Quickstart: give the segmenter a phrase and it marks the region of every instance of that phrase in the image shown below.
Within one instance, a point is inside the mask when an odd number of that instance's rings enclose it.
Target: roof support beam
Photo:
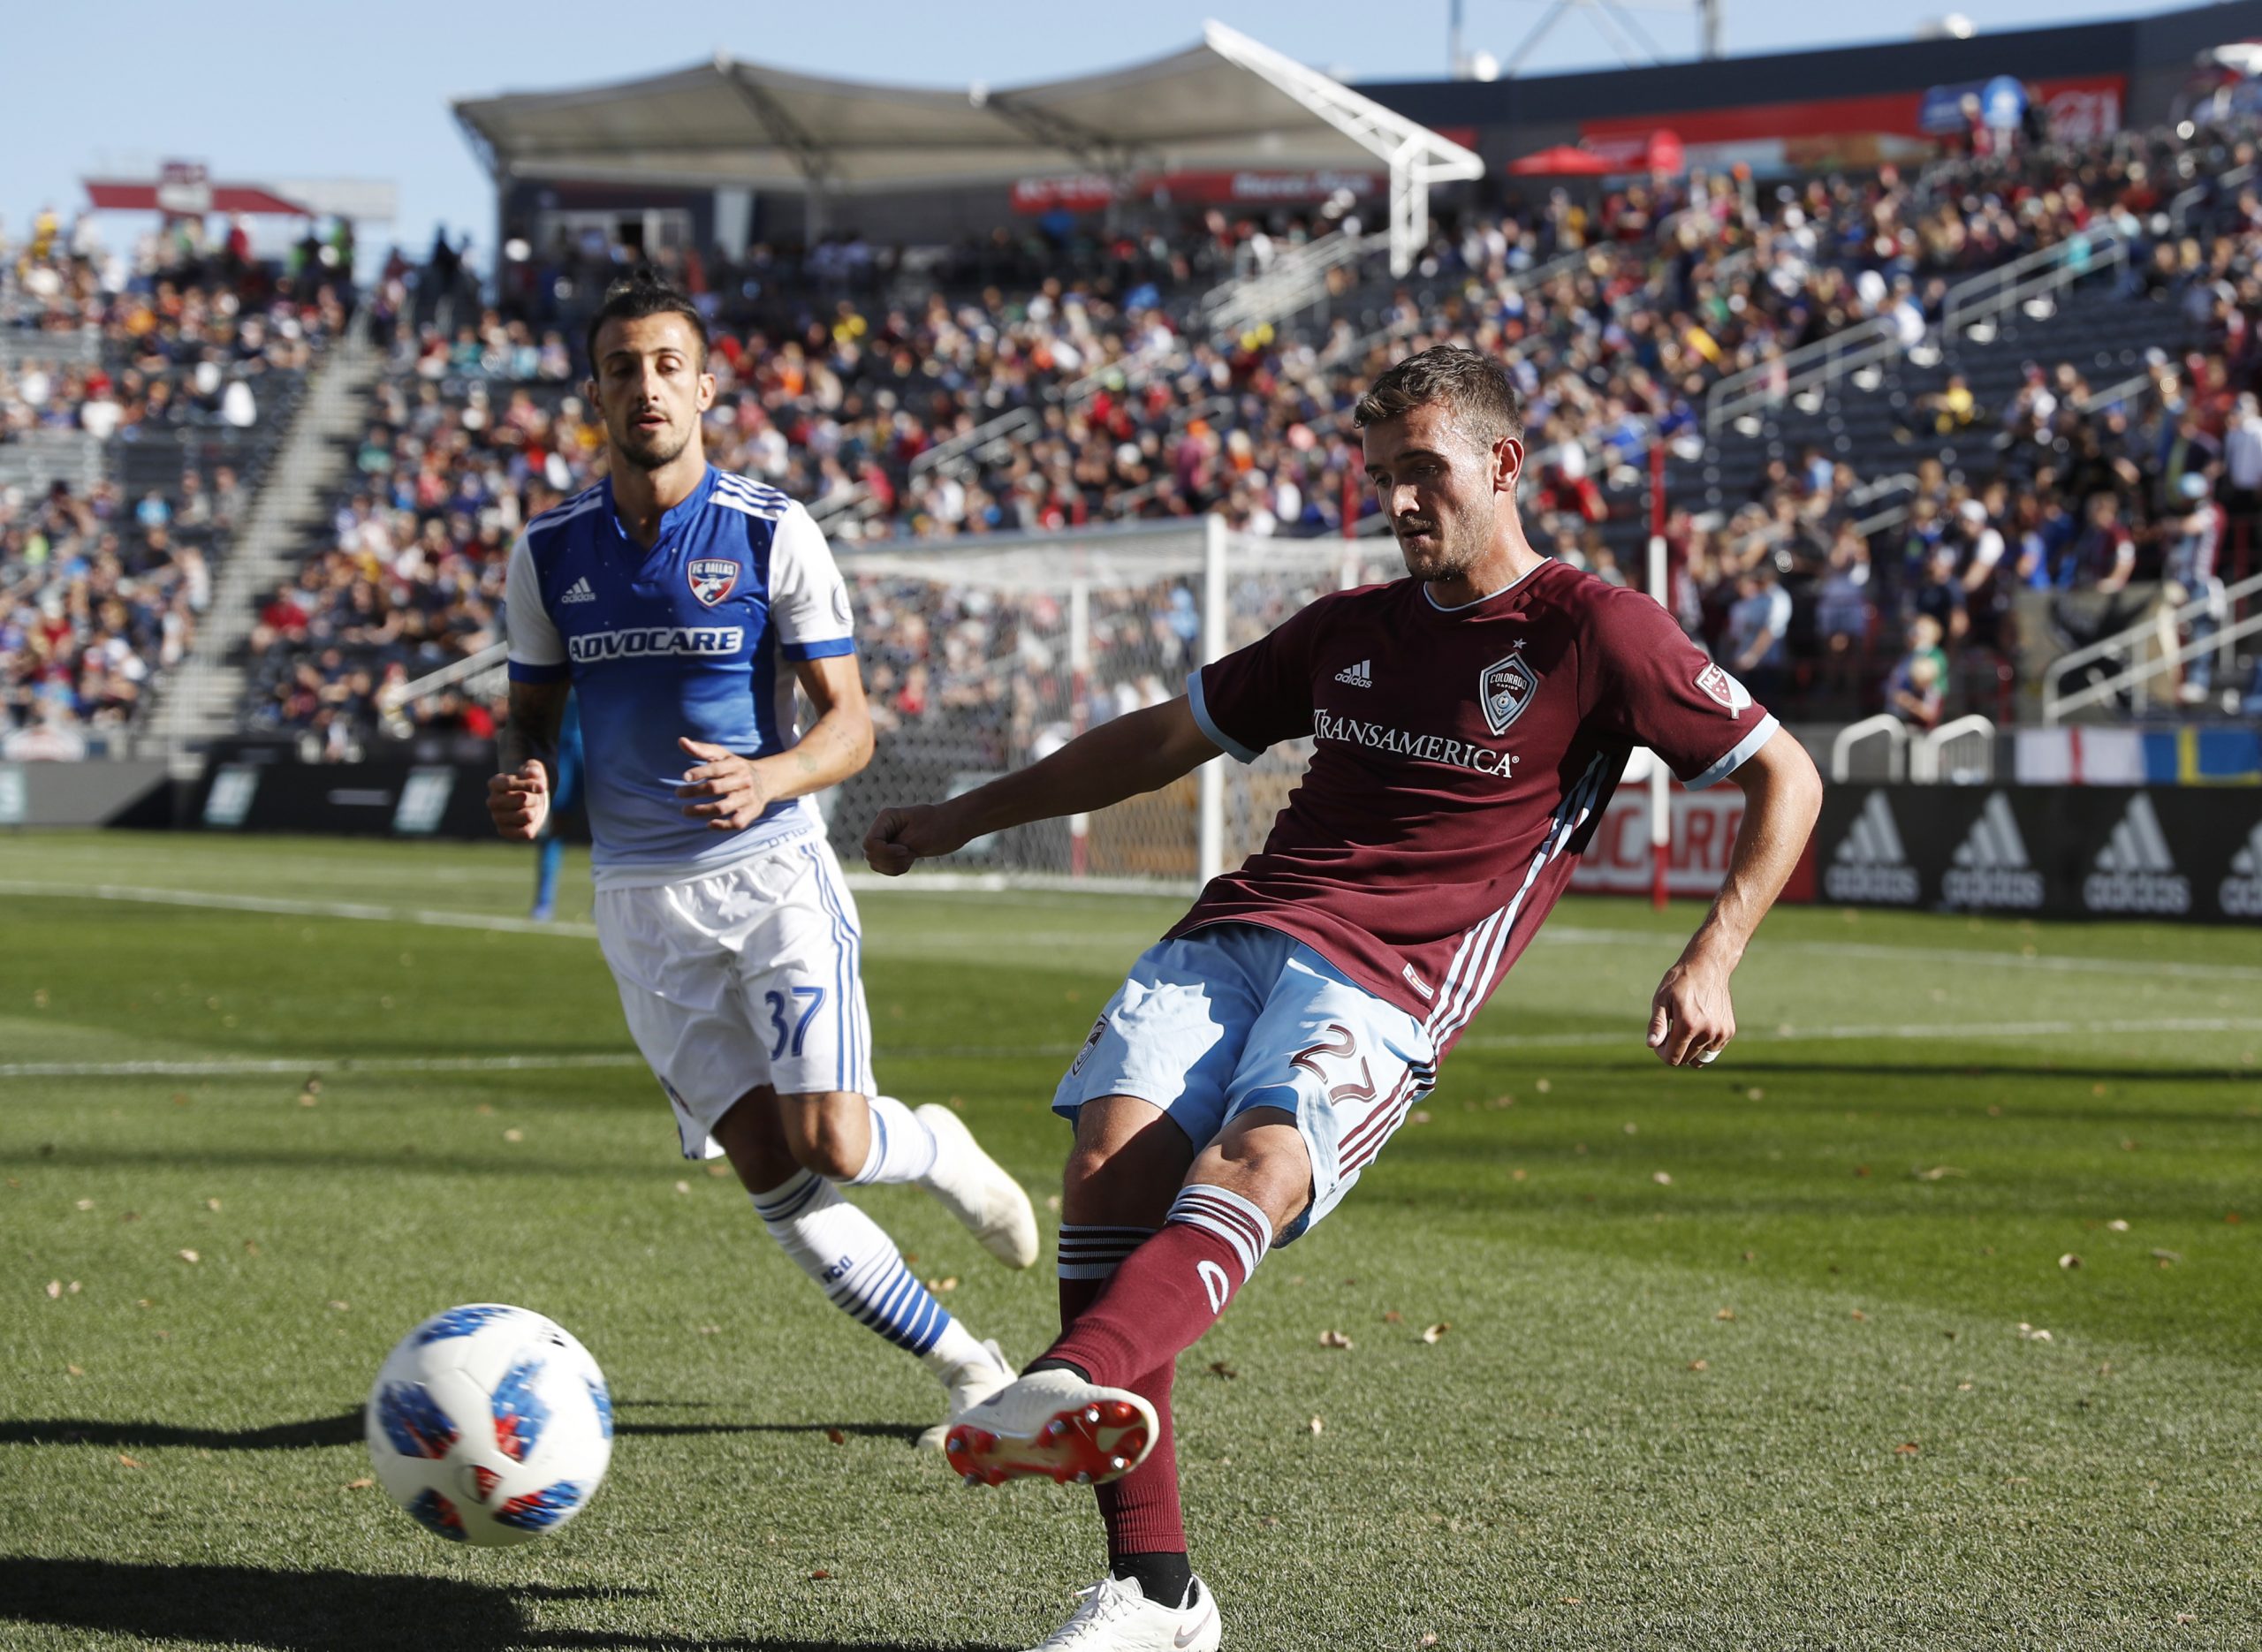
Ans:
[[[1112,141],[1104,134],[1041,106],[1026,103],[1008,95],[985,93],[975,99],[978,106],[993,113],[1036,141],[1053,147],[1076,158],[1094,171],[1119,180],[1128,177],[1136,168],[1136,155],[1133,147]]]
[[[1261,78],[1370,152],[1388,167],[1391,179],[1391,252],[1393,274],[1403,276],[1410,269],[1428,231],[1427,193],[1430,184],[1482,178],[1484,163],[1474,153],[1345,86],[1218,22],[1206,23],[1203,41],[1214,52]]]
[[[715,64],[779,148],[791,155],[806,183],[804,240],[813,245],[824,231],[826,202],[836,171],[830,151],[815,140],[769,90],[741,73],[726,54],[717,52]]]

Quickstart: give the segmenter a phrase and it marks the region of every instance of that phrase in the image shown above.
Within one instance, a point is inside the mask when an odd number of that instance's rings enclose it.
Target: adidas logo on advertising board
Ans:
[[[1952,864],[1943,875],[1943,896],[1950,904],[1977,908],[2035,909],[2042,906],[2045,893],[2043,878],[2032,867],[2017,822],[2007,796],[2000,791],[1990,795],[1962,844],[1953,853]]]
[[[1871,792],[1835,853],[1832,863],[1823,873],[1826,897],[1835,901],[1916,905],[1921,892],[1917,875],[1909,864],[1897,827],[1883,792]]]
[[[2182,913],[2190,910],[2190,881],[2178,873],[2150,797],[2140,792],[2131,797],[2125,813],[2082,884],[2084,903],[2090,911],[2109,913]]]
[[[2220,908],[2226,916],[2262,919],[2262,822],[2257,822],[2245,844],[2233,855],[2228,875],[2222,880],[2218,891]]]

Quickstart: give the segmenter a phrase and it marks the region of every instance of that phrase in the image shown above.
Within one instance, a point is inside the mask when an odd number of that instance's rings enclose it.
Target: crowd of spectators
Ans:
[[[1332,272],[1328,299],[1295,322],[1220,334],[1200,322],[1203,291],[1360,228],[1355,202],[1259,227],[1215,212],[1107,234],[1050,219],[939,252],[907,253],[842,233],[806,249],[755,246],[739,255],[512,239],[485,292],[444,234],[421,266],[395,256],[370,296],[390,363],[333,533],[259,616],[256,721],[346,751],[367,731],[436,722],[477,733],[490,716],[474,696],[435,696],[396,711],[384,690],[493,640],[504,551],[524,520],[602,474],[603,435],[580,396],[579,330],[608,278],[633,260],[654,261],[694,294],[710,321],[718,393],[707,436],[715,461],[803,498],[839,542],[934,540],[1216,512],[1254,535],[1340,534],[1369,510],[1347,408],[1390,360],[1436,342],[1466,343],[1507,361],[1527,401],[1529,513],[1537,542],[1617,580],[1622,524],[1646,509],[1645,457],[1659,443],[1688,461],[1704,454],[1703,403],[1713,385],[1853,325],[1881,321],[1914,344],[1934,322],[1946,285],[1966,274],[2112,224],[2142,244],[2129,297],[2172,299],[2213,337],[2188,382],[2244,384],[2257,290],[2242,240],[2178,241],[2166,215],[2177,193],[2251,156],[2212,136],[2154,133],[2072,149],[2031,145],[1911,170],[1767,185],[1723,173],[1445,218],[1411,276],[1393,280],[1375,253]],[[1674,521],[1683,621],[1762,686],[1848,709],[1926,700],[1909,682],[1971,699],[1989,650],[2000,656],[2015,584],[2096,585],[2136,578],[2183,518],[2151,479],[2099,490],[2121,430],[2057,388],[1993,410],[1952,383],[1920,414],[1943,431],[2000,421],[2003,460],[1919,483],[1901,543],[1875,531],[1876,481],[1813,454],[1775,467],[1751,499]],[[1892,663],[1918,618],[1940,630],[1919,671]],[[947,700],[907,666],[890,670],[915,707]],[[2257,218],[2251,197],[2223,205],[2222,219]],[[2099,563],[2099,546],[2128,543],[2134,559]]]
[[[239,222],[208,243],[200,222],[186,218],[114,251],[88,214],[69,226],[46,210],[19,243],[0,233],[0,446],[41,432],[78,432],[96,441],[135,442],[201,425],[250,431],[266,417],[271,386],[300,376],[347,319],[351,237],[305,238],[281,261],[256,260]],[[237,466],[218,462],[206,468],[186,464],[172,484],[127,494],[116,482],[0,487],[0,755],[72,755],[133,723],[163,671],[180,662],[212,597],[213,565],[249,505]]]
[[[240,489],[224,477],[217,485],[127,499],[107,483],[77,495],[64,484],[29,496],[16,486],[0,489],[0,758],[74,757],[85,754],[88,731],[116,735],[134,719],[159,673],[180,662],[213,595],[209,547],[226,533],[243,505]]]

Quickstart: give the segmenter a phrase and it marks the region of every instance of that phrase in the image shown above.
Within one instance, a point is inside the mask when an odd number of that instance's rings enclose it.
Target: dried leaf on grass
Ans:
[[[127,1454],[120,1453],[118,1458],[118,1464],[125,1467],[138,1469],[144,1466],[139,1460]]]
[[[1421,1334],[1421,1339],[1424,1344],[1434,1345],[1442,1339],[1451,1329],[1450,1322],[1441,1322],[1426,1328]]]
[[[1218,1360],[1211,1362],[1207,1368],[1211,1375],[1222,1380],[1233,1380],[1239,1376],[1238,1369],[1227,1360]]]
[[[2049,1342],[2053,1340],[2052,1334],[2048,1330],[2037,1328],[2023,1321],[2017,1327],[2017,1334],[2020,1339],[2038,1342]]]
[[[1735,1312],[1732,1307],[1723,1307],[1717,1311],[1715,1316],[1716,1321],[1734,1321],[1737,1316]]]
[[[1921,1451],[1919,1445],[1912,1442],[1904,1442],[1894,1448],[1896,1455],[1916,1455]]]
[[[1349,1350],[1355,1345],[1351,1338],[1339,1330],[1331,1330],[1321,1332],[1318,1340],[1321,1346],[1332,1349]]]
[[[1313,1416],[1309,1421],[1308,1426],[1309,1432],[1315,1436],[1321,1435],[1324,1430],[1324,1422],[1322,1418],[1318,1416]]]
[[[1700,1358],[1689,1361],[1686,1368],[1689,1371],[1702,1373],[1709,1370],[1709,1361]]]
[[[2082,1259],[2076,1254],[2072,1253],[2065,1253],[2059,1257],[2057,1265],[2063,1269],[2074,1269],[2083,1266]]]
[[[372,1489],[375,1484],[374,1478],[364,1476],[346,1483],[345,1489],[350,1490],[360,1490]]]
[[[837,1446],[846,1444],[846,1436],[843,1430],[837,1427],[828,1427],[824,1431],[825,1436],[829,1443]]]
[[[201,1260],[200,1254],[194,1249],[181,1249],[177,1254],[178,1259],[188,1264],[197,1264]]]

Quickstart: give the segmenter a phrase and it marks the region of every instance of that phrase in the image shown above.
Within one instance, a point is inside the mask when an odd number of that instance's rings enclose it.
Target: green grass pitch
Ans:
[[[1786,910],[1772,917],[1736,981],[1743,1035],[1715,1069],[1668,1073],[1640,1045],[1646,997],[1697,912],[1571,901],[1473,1029],[1431,1096],[1335,1217],[1282,1253],[1180,1368],[1180,1441],[1195,1548],[1237,1648],[2256,1648],[2262,1629],[2262,951],[2250,933]],[[0,1646],[329,1648],[942,1648],[1027,1647],[1103,1567],[1087,1496],[1039,1486],[972,1494],[907,1444],[939,1399],[923,1372],[835,1313],[768,1243],[733,1182],[677,1158],[666,1106],[629,1050],[579,883],[556,932],[509,923],[528,895],[528,856],[501,848],[52,834],[0,842]],[[916,882],[862,896],[881,1077],[907,1101],[951,1101],[1040,1200],[1055,1192],[1066,1133],[1045,1110],[1056,1073],[1128,961],[1179,908],[1163,898],[942,894]],[[623,1422],[610,1478],[587,1514],[528,1549],[467,1554],[433,1542],[367,1484],[358,1410],[382,1354],[421,1316],[474,1299],[525,1303],[573,1328],[608,1369]],[[1027,1359],[1053,1325],[1050,1266],[1009,1277],[915,1193],[860,1194],[969,1324]]]

